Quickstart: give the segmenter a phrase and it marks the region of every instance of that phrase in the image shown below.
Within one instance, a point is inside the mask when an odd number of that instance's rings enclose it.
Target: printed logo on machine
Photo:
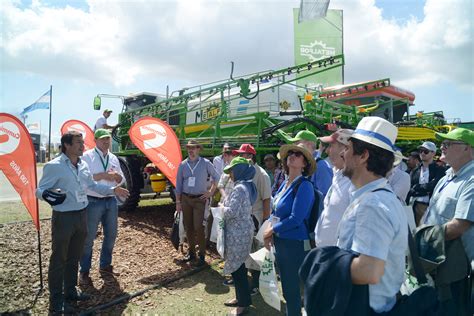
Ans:
[[[311,43],[308,45],[300,45],[300,55],[306,57],[308,57],[309,61],[312,62],[320,59],[329,57],[337,55],[336,54],[336,49],[333,47],[328,47],[327,44],[320,41],[315,40],[315,41]]]
[[[145,149],[157,148],[163,145],[166,141],[167,137],[167,133],[163,126],[156,124],[150,124],[144,125],[139,127],[141,135],[145,137],[143,141]]]
[[[20,143],[20,131],[17,125],[11,122],[5,122],[0,125],[0,155],[4,155],[12,153],[16,150]]]
[[[70,126],[67,126],[67,130],[70,131],[75,131],[81,133],[84,139],[86,138],[87,134],[87,132],[84,126],[80,124],[74,124]]]

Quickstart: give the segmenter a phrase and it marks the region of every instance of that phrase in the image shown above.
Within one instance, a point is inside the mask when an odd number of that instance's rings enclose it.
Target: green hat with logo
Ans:
[[[436,133],[437,140],[438,139],[443,140],[447,140],[460,141],[465,143],[471,146],[472,147],[474,147],[474,131],[464,128],[457,128],[445,134],[443,133]]]
[[[303,130],[299,132],[298,132],[295,137],[290,139],[290,141],[294,143],[295,142],[303,140],[310,141],[317,143],[317,139],[316,135],[312,132],[308,130]]]
[[[246,159],[243,157],[236,157],[234,158],[233,158],[229,165],[226,166],[223,170],[224,173],[229,174],[232,168],[237,165],[240,164],[248,164],[250,163],[248,159]]]
[[[97,129],[94,134],[95,139],[99,139],[107,137],[111,137],[111,135],[109,131],[105,129]]]

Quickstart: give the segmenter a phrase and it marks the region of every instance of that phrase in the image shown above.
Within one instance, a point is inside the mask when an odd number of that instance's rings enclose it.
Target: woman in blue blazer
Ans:
[[[270,219],[271,225],[264,233],[265,245],[268,250],[273,243],[275,250],[276,263],[279,267],[283,293],[286,303],[287,315],[301,315],[301,305],[300,282],[298,275],[299,269],[306,255],[310,249],[309,232],[305,223],[309,218],[314,200],[314,193],[313,184],[306,178],[315,172],[316,164],[312,154],[301,144],[299,145],[283,145],[279,151],[283,166],[288,178],[284,181],[273,199],[272,215]]]

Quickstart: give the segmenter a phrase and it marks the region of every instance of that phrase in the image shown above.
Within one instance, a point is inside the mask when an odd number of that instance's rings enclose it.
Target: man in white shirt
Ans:
[[[212,160],[212,164],[213,164],[219,179],[222,176],[224,167],[228,165],[232,159],[233,155],[232,154],[232,150],[231,146],[227,143],[225,143],[222,148],[222,154],[217,156]]]
[[[101,274],[105,273],[119,275],[113,272],[112,259],[112,255],[115,242],[117,235],[118,225],[117,221],[118,217],[118,208],[115,196],[104,196],[93,191],[87,190],[87,196],[89,203],[87,207],[87,224],[88,232],[85,243],[84,250],[80,262],[80,270],[79,283],[82,285],[92,285],[92,281],[89,275],[91,265],[93,244],[95,239],[99,223],[102,223],[104,238],[101,251],[99,269]],[[118,158],[113,154],[109,152],[111,137],[109,131],[102,129],[97,129],[94,134],[96,143],[96,147],[85,152],[83,156],[83,160],[88,166],[94,180],[101,183],[113,186],[117,186],[124,181],[124,176]]]
[[[407,197],[408,193],[410,189],[410,175],[401,169],[400,166],[402,160],[406,158],[402,155],[401,151],[398,150],[395,154],[394,166],[387,176],[388,181],[394,192],[398,196],[401,201],[405,201]]]
[[[112,126],[107,124],[107,120],[110,116],[112,112],[113,111],[109,109],[105,109],[102,116],[98,118],[95,124],[94,128],[94,132],[99,129],[112,129],[116,126]]]
[[[342,174],[342,170],[344,167],[344,161],[341,156],[341,154],[348,144],[348,141],[354,130],[346,129],[340,129],[329,136],[319,138],[320,142],[330,145],[326,148],[326,152],[333,166],[334,175],[332,181],[332,183],[324,200],[324,208],[315,229],[315,239],[317,247],[330,246],[335,246],[337,243],[337,230],[341,219],[350,201],[350,194],[354,189],[350,179]]]

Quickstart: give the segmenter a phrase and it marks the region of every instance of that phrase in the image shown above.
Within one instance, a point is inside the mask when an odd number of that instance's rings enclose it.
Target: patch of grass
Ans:
[[[139,203],[139,207],[140,207],[159,206],[172,204],[173,203],[171,199],[172,198],[163,198],[149,199],[145,199],[141,198]]]
[[[9,222],[26,221],[31,220],[31,216],[24,205],[21,201],[12,201],[10,202],[2,202],[0,216],[0,224],[11,223]],[[39,200],[39,211],[40,219],[50,218],[52,211],[50,206],[45,202]]]
[[[0,224],[22,221],[26,221],[31,220],[31,216],[24,205],[21,201],[9,201],[7,202],[2,202],[1,205],[0,220]],[[157,207],[166,205],[170,205],[173,201],[169,198],[160,198],[156,199],[141,199],[138,207]],[[50,206],[46,202],[39,200],[39,209],[40,219],[44,219],[51,218],[52,210]]]
[[[235,288],[222,285],[224,279],[220,271],[215,265],[211,267],[189,277],[181,279],[162,288],[150,291],[141,296],[133,299],[129,302],[124,310],[122,309],[122,313],[128,315],[138,315],[142,314],[155,315],[226,315],[231,309],[223,305],[223,303],[235,297]],[[284,315],[284,312],[279,312],[268,305],[264,302],[262,296],[259,294],[252,297],[253,304],[248,315]],[[282,303],[282,311],[286,307]]]

